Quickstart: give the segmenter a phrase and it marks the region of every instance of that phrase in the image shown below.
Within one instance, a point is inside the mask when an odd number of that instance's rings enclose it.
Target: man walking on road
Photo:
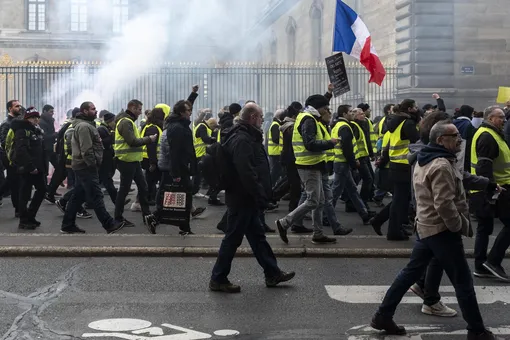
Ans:
[[[80,112],[76,117],[72,139],[72,168],[75,173],[76,179],[74,190],[72,195],[66,207],[61,230],[62,233],[82,233],[86,232],[75,225],[76,214],[86,199],[92,203],[95,212],[104,229],[110,234],[117,232],[125,226],[125,221],[115,221],[106,210],[100,185],[98,171],[101,165],[103,156],[103,146],[94,122],[97,112],[94,104],[90,102],[84,102],[80,108]]]
[[[456,155],[461,149],[461,140],[459,132],[453,124],[439,122],[430,130],[430,144],[418,153],[418,160],[413,173],[413,184],[415,192],[417,212],[416,218],[417,238],[409,263],[399,274],[389,289],[371,323],[372,327],[379,330],[385,330],[388,335],[404,335],[407,331],[393,321],[395,310],[403,297],[409,289],[422,275],[432,258],[436,258],[441,264],[453,285],[462,314],[468,325],[468,340],[496,339],[492,333],[485,328],[480,312],[469,267],[465,256],[462,235],[471,237],[473,233],[469,219],[469,210],[462,181],[463,177],[456,165]]]
[[[232,284],[228,279],[233,258],[245,235],[258,262],[264,270],[266,286],[273,287],[282,282],[290,281],[295,275],[294,271],[287,273],[280,270],[275,256],[265,236],[264,227],[260,220],[260,211],[265,209],[270,198],[264,186],[264,182],[270,181],[270,171],[266,153],[262,141],[262,133],[261,129],[263,118],[262,110],[257,104],[247,104],[242,111],[239,122],[225,135],[222,147],[229,164],[225,164],[225,168],[231,169],[226,177],[230,179],[226,186],[226,202],[228,209],[227,230],[219,250],[219,254],[213,270],[209,286],[211,290],[228,293],[240,293],[240,286]]]
[[[325,201],[322,178],[322,173],[326,172],[326,150],[332,150],[339,141],[333,138],[329,140],[325,140],[320,124],[321,118],[325,115],[330,114],[329,107],[329,101],[324,95],[312,95],[306,100],[304,112],[299,113],[293,128],[292,144],[299,175],[304,185],[307,197],[303,204],[299,206],[285,217],[276,221],[276,224],[282,241],[288,244],[287,230],[297,221],[302,220],[308,212],[312,212],[312,220],[314,231],[312,242],[316,244],[328,244],[335,243],[336,239],[324,235],[322,225],[322,211]]]
[[[156,142],[157,134],[141,138],[138,128],[135,122],[142,113],[142,103],[136,99],[130,101],[125,112],[118,115],[115,132],[114,150],[117,161],[117,168],[120,173],[120,186],[117,195],[115,205],[115,221],[120,222],[125,221],[128,228],[135,225],[131,222],[127,221],[123,216],[126,197],[129,193],[133,179],[136,184],[138,189],[138,196],[143,216],[143,221],[151,233],[155,235],[155,228],[157,224],[155,217],[151,214],[148,199],[148,186],[142,170],[141,163],[143,156],[143,146]]]

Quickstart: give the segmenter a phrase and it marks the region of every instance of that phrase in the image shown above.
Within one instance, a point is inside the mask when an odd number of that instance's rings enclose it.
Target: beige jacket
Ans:
[[[413,179],[413,183],[416,200],[416,221],[417,233],[421,239],[429,237],[448,230],[452,232],[461,232],[465,236],[472,237],[473,234],[469,217],[469,210],[463,183],[463,174],[458,170],[454,159],[440,158],[436,158],[429,163],[421,166],[417,163],[414,170]]]

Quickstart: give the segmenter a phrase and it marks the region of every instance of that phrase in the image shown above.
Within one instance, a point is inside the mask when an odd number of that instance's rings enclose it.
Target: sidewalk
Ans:
[[[217,256],[222,237],[218,235],[204,235],[180,236],[129,234],[106,235],[102,234],[68,235],[56,234],[0,234],[0,256],[63,256],[67,257],[78,256],[187,256],[213,257]],[[374,236],[355,236],[337,237],[337,244],[322,246],[312,244],[310,236],[295,236],[289,235],[289,245],[285,245],[276,234],[267,237],[276,255],[280,257],[344,257],[367,258],[409,258],[414,242],[389,242],[384,237]],[[245,239],[238,251],[237,256],[253,256],[248,243]],[[473,257],[474,239],[464,239],[467,257]]]
[[[157,235],[151,235],[143,224],[140,212],[131,212],[127,205],[124,217],[136,224],[134,228],[125,228],[115,235],[107,235],[92,211],[93,218],[84,220],[77,219],[77,224],[88,233],[83,235],[64,235],[59,233],[63,215],[56,206],[43,202],[37,217],[42,223],[41,227],[33,231],[20,230],[9,199],[3,199],[4,206],[0,208],[0,256],[216,256],[224,235],[215,228],[225,211],[225,207],[207,207],[207,211],[197,219],[192,220],[191,227],[195,235],[183,237],[178,235],[178,228],[173,226],[158,226]],[[351,235],[344,237],[335,236],[338,242],[334,245],[318,246],[311,243],[311,236],[305,236],[289,234],[290,244],[286,246],[276,234],[268,234],[268,240],[277,256],[298,257],[395,257],[408,258],[412,249],[414,237],[405,242],[391,242],[382,237],[376,236],[371,226],[364,226],[358,214],[344,212],[343,204],[336,208],[339,221],[345,226],[355,229]],[[275,228],[274,221],[286,215],[288,202],[283,201],[277,211],[266,214],[266,222],[271,228]],[[242,256],[251,256],[251,251],[246,239],[237,252]],[[464,239],[467,256],[473,256],[474,239]],[[113,203],[106,196],[105,203],[108,211],[113,212]],[[196,206],[207,206],[206,199],[194,199]],[[501,223],[496,221],[494,236],[502,229]],[[331,228],[325,227],[325,233],[331,235]],[[310,226],[311,222],[305,220],[305,226]],[[129,197],[134,200],[134,194]],[[383,232],[387,231],[384,225]]]

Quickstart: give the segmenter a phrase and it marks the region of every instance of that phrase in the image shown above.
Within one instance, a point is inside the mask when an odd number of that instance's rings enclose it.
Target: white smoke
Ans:
[[[133,18],[125,24],[121,35],[112,39],[106,44],[106,48],[97,52],[98,59],[105,61],[97,72],[91,75],[86,64],[74,67],[72,72],[53,83],[50,89],[45,96],[45,101],[54,104],[58,112],[64,112],[73,107],[79,107],[83,101],[92,101],[99,110],[104,109],[112,109],[112,99],[121,97],[125,106],[130,94],[146,74],[162,63],[170,61],[183,61],[210,62],[214,60],[241,58],[249,52],[249,43],[239,44],[242,37],[241,21],[250,10],[246,1],[203,0],[143,0],[144,8],[138,13],[131,13]],[[104,28],[105,12],[105,1],[96,0],[89,2],[88,14],[94,19],[90,25]],[[175,100],[185,98],[191,89],[183,88],[182,97]],[[137,98],[144,102],[145,98]]]

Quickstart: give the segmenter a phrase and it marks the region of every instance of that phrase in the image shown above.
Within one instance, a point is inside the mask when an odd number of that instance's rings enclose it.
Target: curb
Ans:
[[[98,247],[90,246],[2,246],[0,249],[0,257],[112,257],[117,256],[148,257],[152,256],[157,257],[216,257],[218,254],[218,247],[148,247],[102,246]],[[273,248],[274,254],[279,257],[294,258],[407,258],[411,256],[412,249],[349,248],[308,248],[304,246],[302,247],[278,248]],[[238,257],[253,257],[251,249],[247,247],[240,247],[235,255]],[[472,258],[474,253],[474,249],[466,249],[465,253],[467,258]],[[507,251],[506,257],[510,257],[510,252]]]

